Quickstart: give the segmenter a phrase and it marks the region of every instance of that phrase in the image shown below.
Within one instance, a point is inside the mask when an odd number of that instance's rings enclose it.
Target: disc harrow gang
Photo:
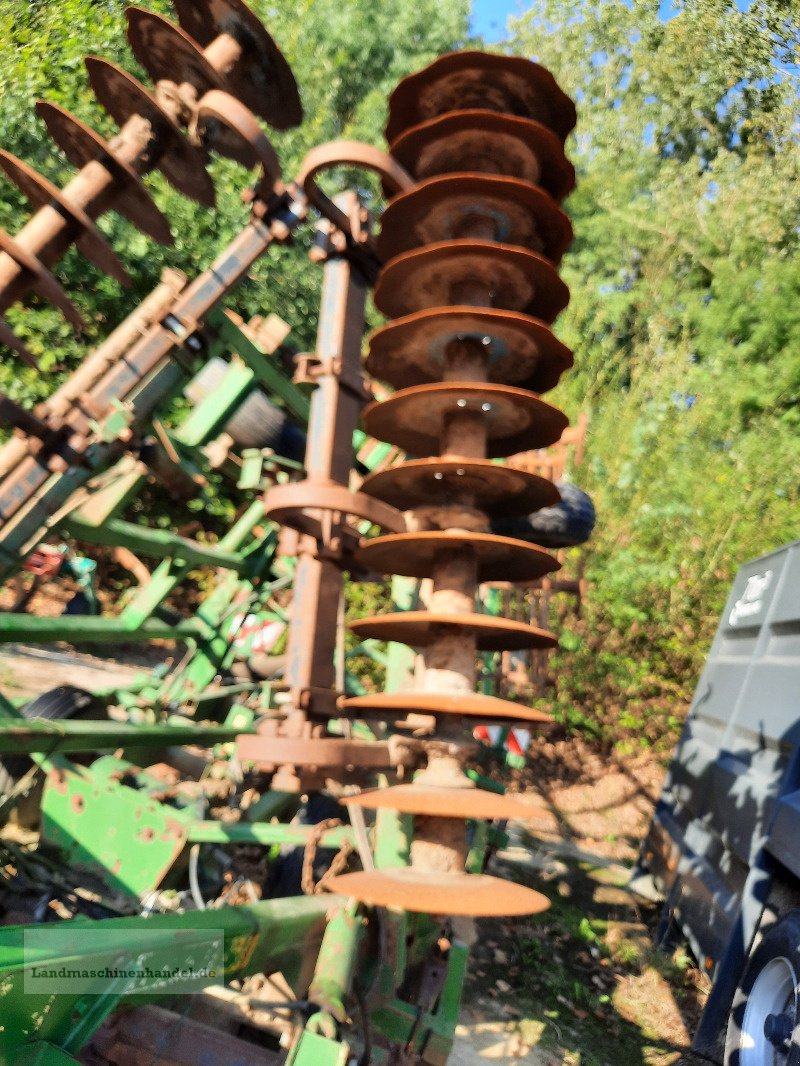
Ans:
[[[134,54],[156,82],[153,93],[118,65],[93,55],[85,59],[90,85],[99,102],[120,127],[118,134],[108,142],[59,105],[40,100],[36,109],[56,144],[79,171],[62,191],[8,151],[0,153],[0,167],[37,211],[14,237],[15,245],[0,244],[0,312],[33,290],[53,301],[73,325],[79,325],[75,311],[46,271],[74,244],[96,267],[127,286],[129,275],[94,223],[107,209],[114,209],[156,241],[169,245],[173,240],[168,221],[153,202],[140,177],[157,167],[177,190],[209,208],[215,203],[214,187],[205,165],[212,149],[249,167],[264,167],[263,190],[270,191],[280,183],[280,169],[276,155],[255,118],[256,114],[278,129],[288,129],[302,121],[302,108],[293,74],[271,37],[242,0],[206,0],[200,3],[176,2],[180,28],[161,16],[135,6],[128,9],[129,37]],[[0,341],[31,361],[30,352],[4,322]]]
[[[565,417],[536,395],[555,385],[572,358],[534,311],[549,322],[566,302],[566,290],[554,271],[571,238],[570,222],[555,202],[571,189],[575,175],[560,145],[574,122],[574,108],[545,70],[520,59],[466,53],[443,58],[399,85],[392,97],[387,131],[392,153],[419,182],[393,199],[384,214],[377,248],[386,261],[376,286],[380,309],[401,316],[372,335],[367,365],[371,373],[402,390],[367,408],[363,421],[370,434],[417,456],[366,477],[361,490],[409,513],[412,525],[434,520],[437,528],[363,541],[358,561],[381,571],[430,578],[426,609],[361,619],[350,626],[358,637],[401,642],[420,649],[424,663],[411,690],[344,700],[342,709],[355,717],[394,714],[426,735],[419,741],[427,763],[414,782],[347,800],[350,805],[392,809],[415,817],[410,868],[339,874],[327,887],[373,905],[477,916],[536,913],[549,905],[539,893],[483,875],[468,875],[466,819],[531,817],[518,801],[477,790],[464,771],[471,749],[464,725],[471,717],[542,722],[542,714],[475,694],[477,652],[553,647],[553,634],[527,624],[475,612],[475,597],[480,580],[531,580],[559,567],[545,551],[489,533],[489,518],[524,514],[557,501],[558,492],[550,481],[489,459],[555,443],[567,425]]]
[[[349,140],[318,146],[307,155],[295,180],[284,184],[279,159],[259,121],[285,131],[303,119],[297,84],[276,44],[243,0],[173,0],[178,25],[137,5],[127,9],[129,41],[153,88],[101,57],[86,57],[89,85],[120,131],[108,141],[54,102],[35,105],[51,137],[78,171],[62,190],[2,149],[0,168],[36,211],[14,236],[0,230],[0,313],[32,291],[53,303],[77,330],[84,319],[50,269],[73,244],[94,266],[127,285],[128,273],[97,227],[96,219],[112,208],[157,242],[173,243],[170,226],[141,179],[156,167],[179,192],[210,208],[216,194],[206,166],[213,151],[258,170],[247,223],[218,258],[191,282],[174,270],[51,397],[29,412],[0,392],[0,416],[15,432],[0,451],[0,572],[48,567],[48,533],[127,551],[143,585],[118,615],[56,620],[0,611],[0,643],[16,631],[25,639],[178,640],[188,645],[186,660],[113,704],[119,722],[25,720],[1,695],[0,756],[32,754],[47,768],[43,811],[64,855],[89,855],[103,887],[127,891],[145,951],[162,887],[189,883],[159,908],[178,912],[173,961],[185,960],[222,930],[232,945],[225,975],[295,973],[300,1009],[287,1062],[295,1066],[354,1059],[341,1035],[354,1002],[389,1062],[444,1063],[452,1038],[469,926],[448,918],[536,914],[550,905],[538,891],[484,873],[490,830],[466,823],[540,818],[543,811],[475,784],[473,728],[483,722],[548,726],[543,711],[476,691],[478,653],[552,649],[557,639],[545,628],[482,610],[481,583],[537,583],[560,568],[543,547],[492,532],[493,523],[558,503],[555,483],[513,462],[516,453],[549,447],[562,437],[568,419],[541,397],[573,363],[551,326],[570,296],[556,269],[573,235],[560,204],[576,181],[562,144],[575,123],[575,108],[546,69],[520,58],[471,52],[447,55],[402,82],[392,95],[386,133],[390,154]],[[219,304],[274,242],[288,242],[311,206],[320,213],[311,259],[325,266],[316,350],[296,357],[293,381],[271,360],[287,334],[284,322],[243,321]],[[420,581],[418,604],[351,622],[351,632],[381,661],[371,641],[403,643],[418,652],[412,680],[381,693],[346,678],[343,573],[367,580],[391,574]],[[149,478],[180,500],[208,491],[214,471],[253,495],[217,542],[127,521],[121,515]],[[302,884],[285,892],[264,880],[259,901],[229,877],[226,847],[262,847],[267,867],[284,846],[302,847]],[[376,239],[371,216],[353,190],[331,198],[316,182],[322,171],[343,166],[373,171],[390,198]],[[285,652],[233,651],[251,619],[292,583]],[[215,586],[195,615],[170,622],[162,613],[167,596],[197,566],[215,570]],[[267,406],[281,441],[291,412],[306,456],[243,443],[272,388],[280,406]],[[81,1018],[81,1040],[128,1025],[136,1045],[135,1012],[114,1014],[127,985],[98,1011],[58,1006],[52,1017]],[[225,892],[205,908],[200,845],[225,858]],[[219,817],[193,776],[224,788],[241,821]],[[362,361],[365,304],[372,286],[377,307],[391,320],[373,332]],[[309,813],[326,789],[345,806],[352,822]],[[0,316],[0,341],[35,366],[34,356]],[[182,387],[192,412],[175,428],[170,405]],[[314,869],[318,846],[340,850],[322,877]],[[4,1040],[38,1054],[27,1029]],[[149,745],[169,762],[133,766]],[[354,977],[364,960],[371,987],[362,995]],[[67,754],[117,752],[74,766]],[[141,842],[150,844],[150,863],[135,863]],[[71,1022],[64,1046],[81,1050]],[[160,560],[152,572],[135,554]]]

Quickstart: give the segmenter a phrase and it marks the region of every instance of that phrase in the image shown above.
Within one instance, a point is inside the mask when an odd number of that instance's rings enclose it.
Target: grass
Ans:
[[[535,1048],[535,1061],[570,1066],[669,1066],[700,1062],[688,1051],[689,1035],[702,1003],[704,981],[683,950],[670,955],[651,945],[650,932],[633,900],[624,891],[624,871],[619,867],[594,867],[587,863],[569,862],[567,871],[548,883],[544,877],[528,882],[551,898],[551,908],[528,922],[488,922],[481,928],[466,997],[477,1019],[490,1012],[501,1017],[515,1038],[516,1056],[523,1060],[530,1049]]]

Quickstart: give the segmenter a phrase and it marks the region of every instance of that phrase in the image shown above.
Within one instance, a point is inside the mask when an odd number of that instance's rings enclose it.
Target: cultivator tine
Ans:
[[[65,219],[68,225],[76,235],[76,244],[80,252],[99,269],[126,286],[130,285],[130,277],[122,264],[94,223],[79,204],[73,201],[68,194],[59,189],[26,163],[4,150],[0,150],[0,166],[7,176],[23,193],[35,208],[49,208],[53,215]],[[43,227],[47,220],[40,216]]]
[[[0,343],[17,353],[23,360],[28,365],[39,372],[40,368],[35,357],[21,339],[17,336],[3,319],[0,319]]]
[[[228,90],[275,129],[285,130],[301,124],[303,113],[296,82],[287,61],[260,21],[242,0],[173,0],[180,24],[184,31],[202,47],[205,60],[226,81]]]
[[[208,207],[214,207],[215,199],[213,183],[205,168],[203,156],[184,136],[173,114],[138,81],[120,67],[99,57],[89,56],[85,60],[91,87],[99,102],[123,130],[130,121],[133,127],[145,123],[154,136],[153,153],[155,164],[174,187],[184,195]],[[171,112],[181,113],[181,104],[173,99]]]
[[[572,358],[547,325],[567,302],[567,292],[554,271],[573,234],[568,219],[555,203],[571,189],[575,175],[560,146],[574,123],[574,107],[543,68],[516,58],[466,53],[444,57],[399,85],[392,96],[387,134],[395,156],[418,183],[394,198],[384,213],[378,251],[386,262],[377,284],[378,306],[399,318],[372,334],[367,365],[372,374],[401,390],[367,408],[363,419],[369,433],[417,457],[367,476],[360,489],[409,514],[409,531],[363,541],[356,559],[369,570],[433,579],[425,609],[361,619],[350,625],[357,637],[402,642],[420,650],[425,664],[413,690],[342,699],[342,712],[360,718],[381,718],[419,734],[428,764],[413,782],[344,801],[358,806],[391,809],[415,816],[410,868],[365,871],[334,876],[326,887],[370,904],[438,914],[501,915],[536,913],[550,905],[539,893],[486,876],[466,874],[466,819],[530,817],[536,813],[517,800],[477,790],[463,770],[473,746],[464,727],[470,719],[542,722],[547,716],[516,704],[474,693],[477,652],[548,648],[556,644],[553,635],[527,623],[475,612],[475,593],[481,580],[537,580],[559,566],[543,549],[490,533],[490,518],[529,513],[559,499],[553,482],[490,460],[555,443],[566,428],[566,418],[536,395],[554,386]]]
[[[80,170],[94,163],[104,168],[115,185],[112,208],[125,217],[142,232],[161,244],[172,245],[174,241],[168,221],[155,204],[136,170],[97,133],[68,111],[48,101],[37,101],[36,111],[45,123],[52,138],[70,162]]]
[[[5,231],[0,229],[0,249],[18,264],[30,277],[30,285],[37,294],[53,303],[76,328],[81,329],[85,328],[85,321],[56,278],[36,257],[28,253],[9,235]]]

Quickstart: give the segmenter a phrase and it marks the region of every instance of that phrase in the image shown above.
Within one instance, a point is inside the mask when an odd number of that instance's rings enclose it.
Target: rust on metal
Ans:
[[[550,70],[522,58],[474,51],[464,51],[444,55],[422,70],[403,79],[390,96],[386,138],[391,143],[410,127],[448,112],[472,108],[478,108],[535,119],[554,131],[563,142],[576,124],[577,118],[574,102],[560,89]]]
[[[4,150],[0,149],[0,166],[7,176],[36,208],[48,207],[62,215],[78,235],[76,243],[80,252],[101,270],[113,277],[123,285],[130,285],[130,277],[122,264],[94,223],[85,211],[54,185],[26,163]]]
[[[394,508],[382,501],[363,493],[352,492],[343,485],[329,482],[307,480],[302,482],[273,486],[265,498],[265,515],[280,524],[290,526],[302,532],[322,537],[323,515],[340,516],[340,521],[349,518],[358,518],[394,532],[402,532],[406,529],[404,517]],[[357,536],[353,528],[352,535]]]
[[[13,331],[4,319],[0,318],[0,343],[17,353],[29,367],[38,371],[40,369],[38,362],[33,354],[27,346]]]
[[[370,339],[370,350],[366,365],[370,374],[400,389],[444,379],[469,380],[462,374],[456,379],[450,369],[455,346],[470,343],[485,367],[480,379],[523,387],[535,392],[545,392],[556,385],[562,373],[572,365],[572,353],[554,335],[547,325],[532,317],[515,312],[460,306],[421,311],[389,323],[373,333]]]
[[[522,179],[541,186],[558,202],[564,199],[575,186],[575,169],[566,157],[561,142],[546,126],[537,121],[478,109],[454,111],[431,119],[407,130],[391,144],[391,154],[419,181],[434,176],[457,172],[475,172],[502,175]]]
[[[195,92],[195,97],[213,89],[227,89],[225,80],[210,63],[199,46],[188,34],[165,18],[153,12],[137,6],[126,7],[128,26],[128,38],[134,55],[155,82],[165,81],[174,83],[177,87],[190,86]]]
[[[240,758],[254,763],[257,767],[273,769],[277,766],[287,764],[312,769],[384,769],[391,768],[393,761],[388,743],[357,741],[334,737],[300,737],[243,735],[237,739],[237,751]]]
[[[539,808],[534,808],[514,797],[490,792],[475,787],[453,788],[424,785],[414,783],[366,791],[356,795],[343,797],[341,801],[345,806],[354,806],[370,809],[391,809],[408,814],[454,818],[492,820],[546,818],[547,812]]]
[[[488,460],[465,459],[461,460],[448,457],[411,460],[371,475],[364,480],[361,490],[401,510],[427,505],[451,505],[462,503],[481,509],[491,516],[521,515],[558,502],[561,497],[552,482],[523,470],[496,464]]]
[[[438,557],[447,552],[469,550],[475,554],[477,565],[477,581],[482,582],[504,580],[518,582],[532,582],[561,568],[559,562],[545,550],[527,542],[493,534],[471,531],[430,531],[400,533],[363,540],[355,558],[368,570],[423,579],[430,575]]]
[[[175,120],[142,84],[117,65],[98,57],[88,56],[85,60],[92,89],[99,102],[120,127],[125,127],[131,118],[138,116],[150,125],[154,137],[153,154],[155,161],[151,164],[159,168],[170,183],[184,195],[208,207],[214,207],[215,197],[213,184],[206,170],[202,154],[189,143]]]
[[[206,60],[227,80],[233,93],[249,108],[277,130],[285,130],[299,125],[303,117],[303,111],[295,78],[284,56],[258,18],[242,0],[173,0],[180,24],[187,34],[203,47]]]
[[[197,124],[198,137],[205,145],[220,154],[250,168],[260,165],[264,173],[263,183],[267,189],[277,185],[281,179],[281,165],[275,150],[250,110],[229,93],[218,90],[209,90],[198,102],[194,112]]]
[[[351,897],[371,906],[390,907],[418,913],[482,917],[532,915],[546,910],[550,905],[546,897],[532,889],[492,876],[449,872],[437,873],[412,867],[378,871],[362,871],[339,875],[329,880],[325,886],[328,891]]]
[[[4,230],[0,229],[0,249],[18,264],[30,277],[31,288],[39,295],[53,303],[63,314],[66,320],[81,330],[86,325],[83,318],[64,290],[60,283],[41,261],[29,253],[16,241],[7,234]]]
[[[433,693],[413,690],[405,691],[376,693],[344,699],[340,702],[341,710],[354,718],[384,718],[395,715],[460,716],[477,719],[489,719],[495,722],[523,721],[540,725],[552,724],[551,716],[534,708],[474,692],[444,693]]]
[[[355,167],[377,173],[392,195],[413,187],[413,180],[392,156],[372,146],[357,141],[341,140],[327,143],[309,151],[302,164],[297,180],[311,203],[342,233],[353,239],[371,243],[365,232],[354,233],[351,219],[320,188],[316,180],[318,175],[328,169],[345,166]]]
[[[393,94],[387,135],[396,157],[419,183],[393,199],[384,214],[378,252],[386,262],[377,283],[378,306],[399,318],[371,335],[368,372],[402,391],[368,407],[363,420],[368,433],[418,457],[368,475],[361,490],[407,513],[408,532],[362,542],[356,558],[367,568],[431,579],[424,596],[425,608],[362,619],[350,624],[357,637],[402,642],[421,650],[412,690],[344,699],[339,705],[348,716],[394,720],[394,728],[412,732],[428,760],[414,784],[353,800],[356,805],[395,808],[415,815],[410,868],[349,874],[332,879],[330,887],[368,904],[441,914],[499,915],[534,913],[548,907],[547,899],[522,887],[466,874],[466,817],[504,817],[520,804],[475,791],[463,772],[472,744],[464,734],[469,718],[544,724],[541,712],[475,693],[477,652],[553,648],[555,636],[527,623],[475,612],[476,586],[484,578],[538,580],[558,566],[543,550],[490,534],[490,517],[528,513],[556,501],[558,494],[552,480],[527,481],[519,468],[490,460],[554,443],[566,428],[566,418],[534,395],[553,387],[572,359],[544,322],[524,312],[533,310],[552,321],[568,297],[553,269],[573,237],[570,223],[553,198],[569,191],[574,174],[559,145],[574,123],[574,108],[547,71],[522,59],[468,53],[445,57],[403,82]]]
[[[379,255],[385,261],[399,254],[432,242],[467,237],[492,240],[524,247],[544,255],[557,264],[572,241],[573,233],[569,219],[544,190],[523,180],[479,173],[459,173],[430,178],[394,198],[384,213],[381,232],[377,244]]]
[[[557,641],[553,634],[525,623],[490,615],[469,613],[457,614],[429,610],[397,613],[359,619],[351,624],[351,630],[363,639],[375,639],[405,643],[415,647],[425,647],[441,640],[444,630],[455,630],[475,637],[478,651],[506,651],[554,647]]]
[[[161,244],[170,245],[174,243],[168,221],[155,204],[134,168],[112,149],[111,145],[78,118],[60,106],[48,101],[37,101],[36,110],[45,123],[52,138],[73,165],[80,169],[92,163],[97,163],[104,167],[117,185],[112,207],[143,232]]]
[[[568,305],[569,291],[548,259],[524,248],[487,241],[460,239],[433,243],[397,256],[383,269],[374,293],[375,304],[382,313],[393,319],[424,310],[455,304],[466,304],[524,313],[550,323]]]
[[[558,441],[569,422],[564,414],[526,390],[503,385],[483,383],[433,383],[398,391],[385,401],[372,404],[364,410],[363,419],[365,430],[372,436],[392,444],[415,456],[422,457],[438,454],[447,421],[472,412],[485,426],[488,457],[502,456],[545,447]]]

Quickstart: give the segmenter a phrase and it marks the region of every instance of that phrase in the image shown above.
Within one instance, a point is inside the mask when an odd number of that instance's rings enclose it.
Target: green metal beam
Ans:
[[[0,1029],[0,1062],[58,1066],[70,1060],[63,1055],[41,1056],[52,1048],[76,1052],[91,1030],[87,1016],[97,1016],[97,994],[86,992],[86,986],[57,978],[57,991],[37,991],[30,978],[37,982],[49,972],[62,970],[140,973],[144,962],[150,970],[171,973],[182,968],[208,969],[221,959],[222,972],[203,982],[209,985],[259,972],[282,972],[291,984],[316,955],[323,936],[328,911],[343,899],[329,895],[305,896],[175,915],[166,914],[95,921],[81,918],[45,926],[43,936],[32,926],[11,926],[0,929],[0,1002],[4,1021]],[[105,1011],[127,1001],[139,1004],[180,990],[182,977],[167,977],[157,991],[135,988],[135,977],[117,981],[103,1006]],[[99,983],[108,990],[109,980],[103,977]]]
[[[221,550],[218,546],[202,544],[164,530],[149,528],[118,519],[111,519],[99,528],[74,515],[64,523],[63,528],[77,539],[88,543],[112,546],[122,546],[147,557],[163,558],[173,558],[179,563],[201,566],[220,567],[240,573],[246,569],[247,564],[240,554]]]
[[[121,747],[168,746],[189,744],[206,746],[233,741],[239,735],[250,730],[218,725],[131,724],[103,721],[24,719],[0,720],[0,755],[44,753],[50,755],[56,751],[63,753],[113,751]]]
[[[0,643],[23,641],[49,642],[62,640],[95,643],[126,641],[145,641],[153,639],[201,639],[208,634],[207,626],[198,618],[183,619],[176,623],[171,623],[152,618],[146,618],[138,625],[132,625],[117,617],[63,616],[56,618],[38,617],[16,613],[0,613]]]
[[[252,379],[263,385],[271,396],[279,398],[288,410],[300,419],[306,425],[308,421],[310,412],[310,400],[307,394],[290,380],[280,367],[250,338],[237,325],[220,306],[208,315],[206,321],[217,333],[225,348],[234,350],[244,361],[249,369]]]
[[[227,823],[215,821],[202,821],[193,823],[188,830],[188,843],[233,844],[253,844],[265,846],[280,845],[304,847],[315,834],[315,826],[276,824],[249,822]],[[323,848],[339,848],[345,841],[354,843],[354,836],[351,827],[339,827],[327,831],[319,839],[319,846]]]

